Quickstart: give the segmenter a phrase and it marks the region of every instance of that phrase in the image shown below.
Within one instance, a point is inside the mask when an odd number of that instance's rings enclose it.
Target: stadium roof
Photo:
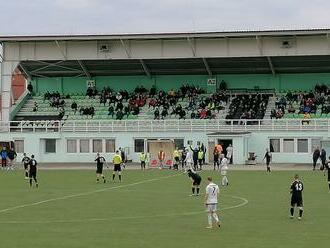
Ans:
[[[198,58],[176,59],[145,59],[142,61],[138,59],[94,60],[79,60],[35,61],[21,61],[20,64],[23,72],[31,77],[63,77],[84,76],[89,75],[89,77],[98,76],[145,75],[167,75],[174,74],[178,75],[191,74],[214,74],[246,74],[295,73],[318,72],[330,72],[330,55],[318,56],[288,56],[271,57],[271,66],[268,57],[247,57],[225,58]],[[206,61],[209,71],[205,66]]]
[[[275,30],[253,31],[234,31],[212,32],[198,32],[176,33],[159,33],[117,34],[92,34],[70,35],[34,35],[30,36],[22,35],[0,36],[0,42],[9,41],[32,41],[75,40],[105,40],[128,39],[177,39],[190,37],[191,38],[207,38],[230,37],[242,37],[265,36],[298,36],[302,35],[306,36],[311,35],[327,35],[330,33],[330,29],[303,29],[299,30]]]

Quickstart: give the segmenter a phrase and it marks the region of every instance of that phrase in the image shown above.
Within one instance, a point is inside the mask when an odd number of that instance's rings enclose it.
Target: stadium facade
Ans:
[[[289,91],[310,91],[318,83],[329,85],[330,79],[330,30],[317,29],[311,30],[257,31],[239,32],[104,35],[46,36],[20,36],[0,37],[2,49],[1,61],[1,138],[3,142],[13,141],[19,149],[19,159],[23,152],[34,153],[40,162],[91,162],[92,154],[99,150],[111,157],[118,147],[125,147],[132,161],[138,161],[138,152],[148,149],[148,143],[157,140],[171,140],[184,146],[204,144],[210,152],[217,142],[232,143],[234,148],[233,157],[235,164],[244,164],[252,152],[256,155],[258,162],[262,160],[265,150],[270,143],[274,146],[273,159],[274,163],[306,163],[311,161],[311,155],[314,146],[320,146],[330,152],[330,122],[328,118],[316,118],[309,121],[308,125],[304,125],[300,119],[290,119],[270,120],[266,118],[251,122],[219,119],[213,120],[154,120],[150,119],[122,120],[93,120],[92,119],[43,122],[30,122],[30,125],[21,125],[29,118],[14,119],[28,98],[27,92],[13,105],[12,75],[18,69],[33,86],[35,94],[41,95],[48,91],[58,91],[62,94],[85,94],[88,82],[94,82],[98,89],[109,86],[116,90],[126,89],[131,90],[140,85],[150,88],[153,84],[166,91],[178,88],[185,83],[197,85],[209,93],[214,92],[222,80],[227,82],[230,95],[241,91],[247,94],[260,93],[279,93]],[[212,160],[212,153],[207,153],[207,160]]]

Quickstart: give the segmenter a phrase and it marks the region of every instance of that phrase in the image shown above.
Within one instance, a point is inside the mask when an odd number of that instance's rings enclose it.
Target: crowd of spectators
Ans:
[[[317,84],[314,88],[314,90],[307,93],[299,92],[292,92],[290,91],[284,95],[280,96],[275,103],[275,108],[271,112],[271,118],[275,118],[278,119],[283,117],[285,113],[291,113],[304,114],[304,118],[306,119],[310,118],[310,114],[316,114],[320,109],[320,114],[326,114],[330,113],[330,90],[327,86],[323,84],[321,85]],[[294,108],[296,107],[298,104],[299,108]]]
[[[242,94],[236,95],[236,96],[232,101],[229,107],[229,111],[227,117],[226,115],[226,119],[263,119],[264,116],[266,111],[268,102],[269,100],[270,94],[261,94],[257,93],[259,94]]]

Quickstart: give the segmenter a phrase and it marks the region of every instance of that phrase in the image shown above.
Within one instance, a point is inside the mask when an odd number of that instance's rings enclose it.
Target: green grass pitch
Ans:
[[[21,247],[28,248],[48,248],[127,247],[138,248],[187,247],[191,248],[204,247],[210,248],[217,247],[285,248],[328,247],[330,224],[330,196],[328,192],[326,180],[322,172],[303,171],[299,172],[304,183],[304,200],[305,210],[303,220],[289,219],[289,188],[294,171],[276,171],[269,175],[262,171],[229,171],[230,187],[220,189],[220,209],[219,214],[222,221],[222,228],[206,229],[207,217],[204,212],[203,197],[190,197],[191,185],[189,178],[184,174],[166,170],[132,171],[124,171],[123,183],[96,183],[94,171],[81,171],[41,170],[38,174],[40,185],[39,189],[34,188],[30,189],[22,171],[0,171],[0,247],[9,248]],[[220,184],[220,174],[212,171],[203,171],[201,174],[203,178],[201,193],[205,192],[206,176],[212,175],[216,183]],[[247,198],[249,204],[243,205],[243,200],[235,197]],[[108,178],[110,178],[110,172],[106,171]]]

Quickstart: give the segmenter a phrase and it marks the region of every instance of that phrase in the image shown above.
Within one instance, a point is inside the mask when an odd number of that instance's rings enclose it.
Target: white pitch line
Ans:
[[[206,212],[206,210],[202,210],[204,211],[186,212],[182,213],[162,214],[157,215],[141,216],[130,216],[103,218],[78,219],[74,220],[64,220],[42,221],[8,221],[0,222],[0,224],[37,224],[68,223],[80,223],[109,221],[110,220],[123,220],[151,218],[165,217],[182,216],[188,216],[201,214]],[[220,209],[220,211],[233,209],[237,208],[242,207],[248,204],[248,200],[245,198],[237,196],[231,195],[224,195],[226,196],[237,199],[242,200],[242,203],[236,205],[223,208]]]
[[[150,182],[157,181],[168,178],[177,176],[182,174],[183,173],[179,173],[177,174],[163,177],[144,180],[137,182],[129,184],[105,188],[87,192],[74,194],[55,198],[47,199],[45,200],[32,203],[15,206],[0,210],[0,213],[3,213],[18,209],[19,209],[32,206],[40,205],[46,203],[60,200],[64,200],[77,197],[89,195],[115,189],[133,186],[141,184]]]

